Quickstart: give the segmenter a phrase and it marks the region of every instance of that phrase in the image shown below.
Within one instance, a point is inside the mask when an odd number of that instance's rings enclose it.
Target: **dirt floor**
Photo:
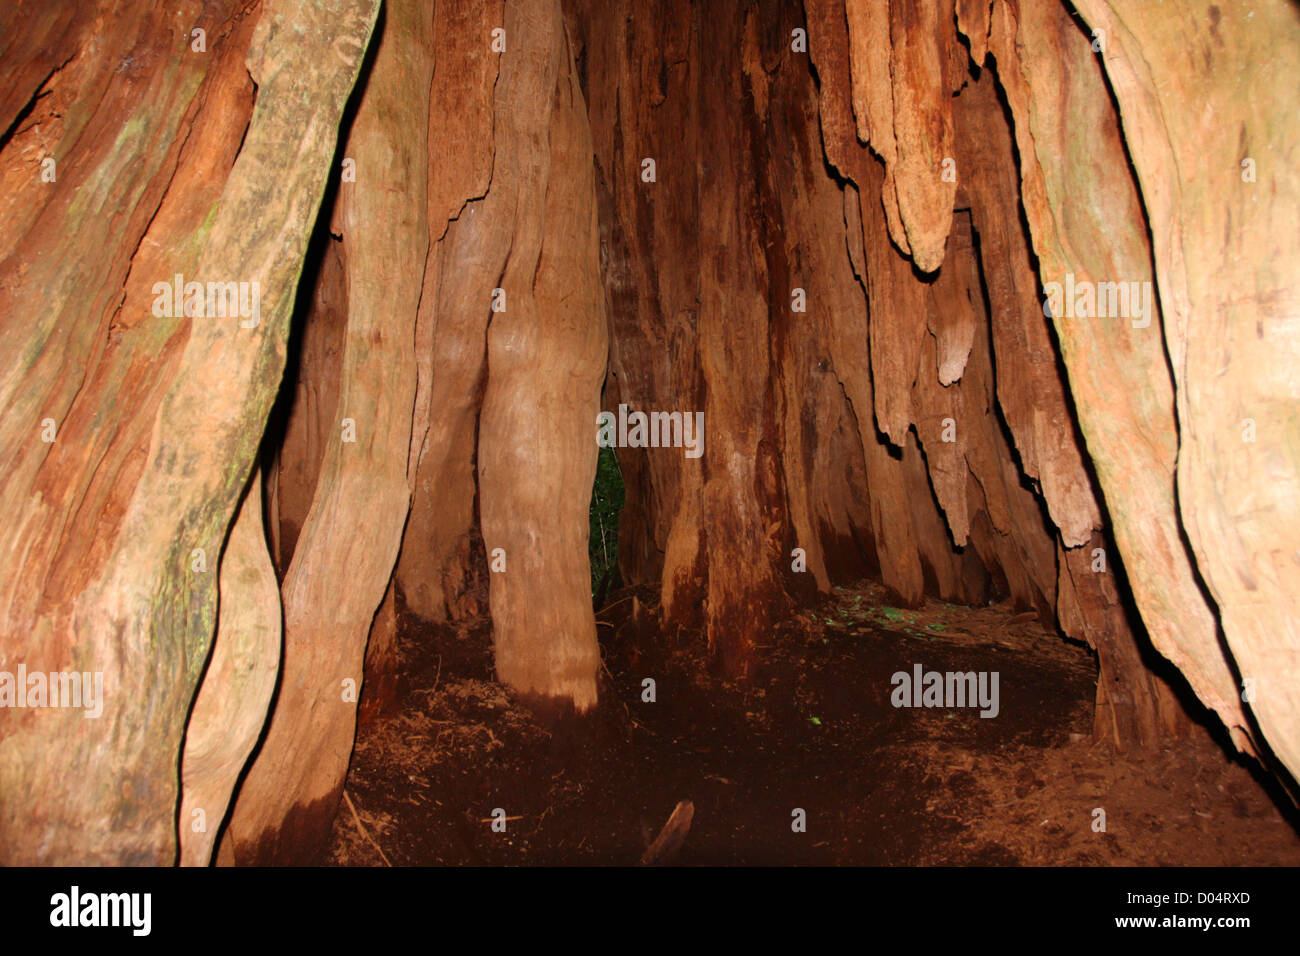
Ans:
[[[399,648],[406,676],[395,711],[362,724],[329,852],[340,865],[632,865],[641,860],[681,800],[691,803],[690,829],[669,828],[681,843],[656,859],[677,864],[1034,865],[1300,865],[1300,828],[1283,795],[1270,796],[1249,768],[1226,755],[1204,732],[1154,753],[1122,754],[1090,737],[1095,665],[1089,651],[1044,630],[1035,616],[1000,607],[974,609],[933,602],[914,612],[887,607],[880,587],[865,583],[795,617],[774,632],[755,679],[742,687],[708,676],[702,642],[659,640],[651,591],[623,592],[598,617],[603,660],[600,706],[584,719],[542,720],[492,679],[490,636],[485,629],[432,629],[402,614]],[[894,708],[891,675],[919,664],[926,670],[999,672],[999,714],[983,719],[975,708]],[[643,679],[655,680],[655,702],[643,701]],[[803,833],[793,829],[800,808],[807,822]]]

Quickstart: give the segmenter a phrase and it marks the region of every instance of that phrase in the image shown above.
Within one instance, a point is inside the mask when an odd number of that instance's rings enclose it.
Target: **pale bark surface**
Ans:
[[[1276,753],[1295,775],[1300,772],[1300,586],[1300,445],[1297,428],[1300,294],[1300,147],[1295,120],[1300,94],[1295,81],[1295,54],[1300,48],[1300,8],[1286,2],[1208,6],[1183,1],[1155,10],[1143,5],[1119,15],[1113,4],[1086,0],[1078,5],[1087,22],[1109,38],[1101,60],[1120,107],[1121,121],[1150,222],[1165,342],[1173,374],[1179,423],[1178,512],[1202,576],[1215,603],[1238,678],[1251,681],[1251,711]],[[1224,684],[1221,716],[1232,725],[1241,707]],[[1213,655],[1203,642],[1190,646],[1188,653]]]
[[[1153,645],[1177,665],[1203,702],[1217,712],[1242,746],[1249,747],[1245,719],[1230,667],[1219,646],[1214,616],[1199,588],[1193,561],[1183,544],[1175,501],[1174,475],[1179,439],[1173,389],[1157,316],[1143,329],[1124,318],[1052,317],[1077,414],[1133,593]],[[1005,1],[995,6],[990,44],[1016,125],[1021,160],[1022,198],[1044,282],[1064,282],[1069,272],[1076,282],[1150,282],[1153,277],[1141,198],[1131,175],[1119,125],[1089,40],[1053,0],[1023,0],[1018,13]],[[1031,43],[1017,42],[1017,36],[1037,38]],[[1062,126],[1061,116],[1070,116],[1071,126]]]
[[[208,866],[239,774],[259,738],[274,691],[281,658],[282,612],[278,582],[265,544],[261,511],[261,474],[255,472],[239,509],[222,557],[217,630],[210,658],[187,723],[182,760],[182,790],[179,822],[180,864],[190,866]]]
[[[284,650],[279,689],[265,738],[240,791],[227,833],[237,863],[292,862],[303,844],[314,845],[329,831],[353,744],[357,703],[362,689],[366,638],[396,560],[408,504],[407,463],[416,377],[409,318],[418,306],[427,241],[426,208],[408,197],[424,193],[427,176],[424,129],[427,107],[409,88],[427,89],[432,69],[431,24],[421,2],[399,0],[386,5],[384,33],[375,50],[343,156],[355,162],[356,181],[341,181],[337,201],[348,308],[333,426],[323,429],[325,447],[312,502],[283,582]]]
[[[212,639],[217,603],[217,559],[250,470],[283,363],[289,315],[308,234],[319,204],[342,110],[374,19],[374,2],[267,3],[253,18],[237,3],[163,11],[152,4],[126,5],[62,34],[61,68],[42,83],[37,70],[17,103],[48,87],[39,122],[24,124],[5,148],[6,189],[4,286],[0,289],[3,437],[7,462],[0,499],[16,520],[5,524],[6,568],[0,587],[4,667],[104,673],[103,716],[87,720],[75,709],[6,711],[0,783],[5,795],[0,854],[8,863],[173,863],[179,756],[186,714]],[[202,281],[259,282],[260,323],[242,329],[239,317],[156,318],[152,285],[177,273]],[[43,14],[12,6],[5,35],[26,36],[33,17],[59,17],[56,5]],[[195,54],[173,22],[207,29],[207,53]],[[56,183],[41,183],[38,159],[47,152],[59,163]],[[40,441],[43,417],[58,425],[54,443]],[[206,572],[192,571],[196,547],[206,552]]]
[[[491,568],[490,592],[497,677],[518,691],[569,701],[579,713],[595,706],[599,653],[590,598],[587,513],[596,466],[596,423],[607,352],[606,323],[600,279],[592,146],[585,108],[559,3],[505,10],[506,32],[522,50],[504,63],[497,87],[497,163],[489,199],[513,228],[500,282],[505,307],[491,315],[487,333],[488,378],[479,425],[478,472],[483,540],[490,556],[500,548],[504,569]],[[485,305],[493,298],[493,288],[482,288],[479,300]]]

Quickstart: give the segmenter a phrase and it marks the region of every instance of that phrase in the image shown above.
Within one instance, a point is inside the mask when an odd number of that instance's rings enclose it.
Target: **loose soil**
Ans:
[[[1202,729],[1155,752],[1125,753],[1091,737],[1096,668],[1092,654],[1007,607],[969,608],[931,602],[914,611],[889,608],[881,586],[864,582],[794,616],[774,631],[754,678],[740,685],[710,675],[702,639],[660,637],[652,590],[625,590],[598,615],[603,660],[599,707],[586,717],[540,715],[493,679],[490,635],[485,627],[435,628],[399,613],[402,686],[394,709],[361,725],[328,854],[339,865],[636,865],[680,801],[693,803],[691,828],[670,862],[681,865],[778,864],[825,865],[1300,865],[1300,826],[1287,798],[1247,763],[1230,756]],[[1000,712],[981,719],[978,708],[894,708],[890,675],[919,663],[928,671],[998,671]],[[806,814],[806,832],[791,828],[799,808]],[[647,677],[654,680],[655,701],[642,700]],[[492,829],[496,810],[504,811],[505,831]]]

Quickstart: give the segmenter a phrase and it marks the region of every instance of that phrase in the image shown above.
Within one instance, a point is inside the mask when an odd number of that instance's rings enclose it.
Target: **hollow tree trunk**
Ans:
[[[659,586],[666,631],[708,644],[728,675],[752,674],[774,622],[837,580],[877,568],[894,601],[1009,599],[1096,648],[1100,672],[1094,733],[1121,746],[1153,746],[1188,727],[1152,657],[1163,653],[1248,752],[1272,749],[1294,773],[1300,766],[1297,515],[1300,467],[1294,423],[1300,182],[1290,50],[1300,49],[1300,14],[1289,0],[1257,0],[1249,11],[1177,0],[1121,12],[1108,0],[758,0],[744,4],[622,0],[389,2],[342,152],[336,137],[377,16],[378,0],[69,3],[9,4],[0,14],[0,504],[0,863],[204,863],[233,799],[223,862],[285,862],[315,855],[332,819],[347,766],[363,675],[391,690],[399,600],[429,621],[493,619],[499,678],[519,691],[585,710],[595,703],[597,658],[586,543],[602,379],[606,408],[705,414],[704,450],[619,448],[629,494],[620,550],[626,580]],[[104,675],[102,712],[8,705],[18,670]],[[1044,290],[1068,283],[1130,283],[1153,294],[1141,318],[1043,313]],[[257,288],[258,315],[202,314],[159,296],[175,279]],[[231,791],[264,722],[278,659],[282,606],[284,654],[269,727],[240,794]],[[334,162],[350,161],[328,216],[317,213]],[[270,416],[288,351],[294,354],[280,407]]]

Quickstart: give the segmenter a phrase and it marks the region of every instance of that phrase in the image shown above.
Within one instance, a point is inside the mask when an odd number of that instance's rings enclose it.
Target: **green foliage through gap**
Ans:
[[[610,586],[617,584],[618,522],[625,498],[624,484],[613,448],[603,447],[599,450],[597,469],[590,506],[590,522],[589,551],[593,597],[597,595],[607,574],[611,577]]]

